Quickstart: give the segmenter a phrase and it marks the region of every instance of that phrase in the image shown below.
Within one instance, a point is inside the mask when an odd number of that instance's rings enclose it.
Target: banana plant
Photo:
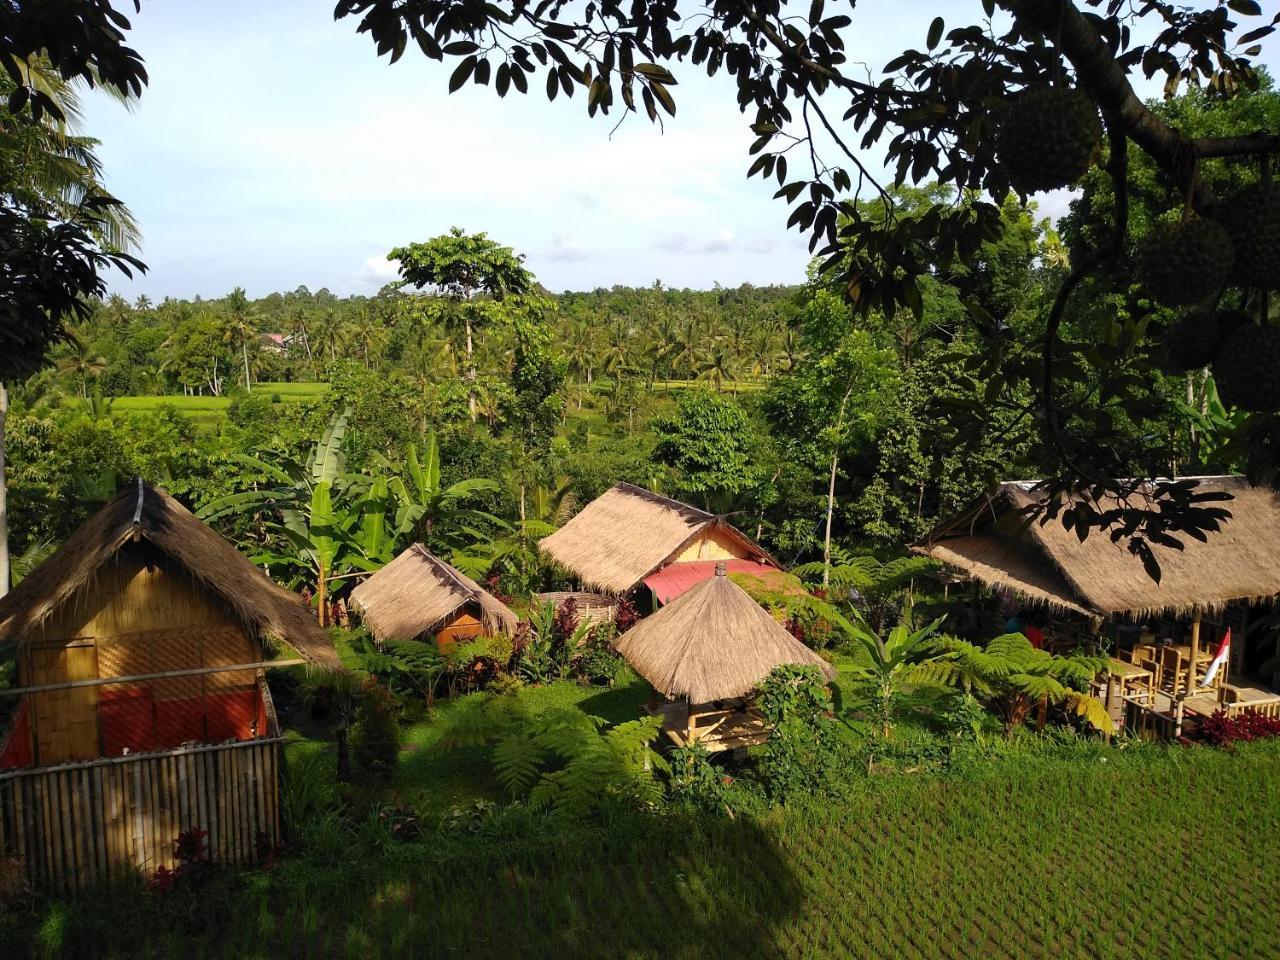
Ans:
[[[938,654],[936,632],[941,623],[939,619],[918,630],[912,630],[904,624],[894,627],[884,638],[862,623],[855,621],[851,623],[853,664],[848,676],[854,681],[856,693],[852,706],[870,713],[880,725],[881,736],[888,738],[891,734],[893,720],[902,706],[917,699],[922,691],[937,685],[927,666]]]
[[[314,582],[318,601],[318,621],[322,627],[327,625],[328,610],[327,595],[340,547],[345,539],[350,518],[343,517],[341,523],[334,512],[329,483],[322,481],[316,485],[305,509],[290,508],[282,511],[283,523],[271,525],[283,540],[286,549],[265,551],[254,557],[254,562],[291,567],[299,571],[303,579]]]
[[[487,512],[466,505],[478,495],[499,490],[499,485],[491,479],[469,478],[445,487],[442,481],[440,457],[436,434],[433,430],[428,435],[420,453],[417,444],[408,444],[403,475],[392,478],[389,488],[404,506],[396,524],[408,523],[412,534],[426,543],[449,544],[457,541],[459,534],[466,532],[466,527],[481,521],[501,526],[501,521]],[[384,466],[395,467],[384,461]]]
[[[346,462],[342,447],[348,428],[351,412],[349,408],[333,415],[320,439],[315,443],[301,462],[290,458],[237,454],[232,458],[266,480],[264,484],[254,489],[232,493],[215,499],[204,505],[197,513],[200,519],[209,522],[232,516],[242,516],[271,509],[300,509],[309,502],[317,485],[322,482],[330,485],[330,491],[341,480]]]

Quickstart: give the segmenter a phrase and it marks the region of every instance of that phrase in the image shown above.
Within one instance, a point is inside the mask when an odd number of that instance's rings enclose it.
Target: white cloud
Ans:
[[[588,254],[579,240],[571,234],[559,232],[553,234],[551,245],[549,249],[540,253],[538,258],[553,262],[566,263],[579,262],[588,259]]]
[[[364,262],[354,278],[358,287],[367,290],[376,290],[388,283],[398,279],[398,261],[388,260],[385,254],[374,254],[365,258]]]

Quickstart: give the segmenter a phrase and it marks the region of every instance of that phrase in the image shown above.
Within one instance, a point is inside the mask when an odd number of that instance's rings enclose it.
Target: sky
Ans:
[[[677,115],[660,129],[636,114],[614,131],[616,116],[587,118],[583,95],[548,103],[538,73],[524,97],[469,85],[451,96],[445,86],[453,65],[432,62],[412,50],[391,66],[351,19],[333,21],[333,0],[145,1],[128,40],[143,55],[151,79],[139,103],[129,111],[104,96],[87,95],[85,132],[99,139],[108,188],[129,205],[141,223],[147,274],[132,281],[112,275],[111,290],[128,296],[218,297],[241,285],[253,298],[303,285],[340,294],[371,294],[396,275],[387,250],[445,232],[452,226],[483,232],[526,255],[529,268],[552,291],[662,282],[675,287],[803,282],[808,238],[785,228],[788,205],[771,197],[777,184],[745,179],[753,136],[735,104],[733,80],[677,68]],[[906,47],[919,46],[933,14],[955,23],[972,22],[975,0],[861,0],[848,38],[850,58],[875,70]],[[1065,210],[1065,195],[1040,197],[1042,212],[1053,217]]]

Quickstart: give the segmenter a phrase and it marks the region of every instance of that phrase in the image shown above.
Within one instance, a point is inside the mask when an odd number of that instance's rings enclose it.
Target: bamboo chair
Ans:
[[[1186,673],[1182,655],[1179,651],[1171,647],[1167,647],[1159,650],[1161,688],[1165,686],[1167,681],[1170,692],[1176,695],[1185,685]]]
[[[1154,648],[1146,647],[1144,648],[1135,648],[1135,665],[1150,672],[1152,677],[1151,684],[1151,694],[1162,688],[1162,675],[1161,664],[1155,653]]]

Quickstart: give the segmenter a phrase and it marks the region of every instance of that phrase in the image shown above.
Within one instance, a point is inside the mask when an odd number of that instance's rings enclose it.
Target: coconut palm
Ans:
[[[55,352],[55,364],[58,371],[63,374],[76,377],[79,381],[81,398],[87,401],[89,394],[88,387],[90,379],[95,379],[106,370],[107,362],[105,358],[93,352],[78,337],[71,342],[61,345]]]
[[[699,352],[695,367],[697,379],[712,382],[717,393],[722,391],[725,380],[733,381],[736,374],[736,360],[729,346],[723,340],[715,340]]]
[[[364,361],[367,368],[371,368],[371,353],[379,352],[385,347],[388,340],[388,333],[385,326],[365,307],[360,307],[350,327],[352,339],[362,349]]]
[[[226,300],[228,313],[224,324],[223,339],[234,352],[241,352],[246,390],[251,392],[252,384],[249,356],[249,344],[254,343],[256,354],[258,334],[254,317],[243,288],[236,287]]]

